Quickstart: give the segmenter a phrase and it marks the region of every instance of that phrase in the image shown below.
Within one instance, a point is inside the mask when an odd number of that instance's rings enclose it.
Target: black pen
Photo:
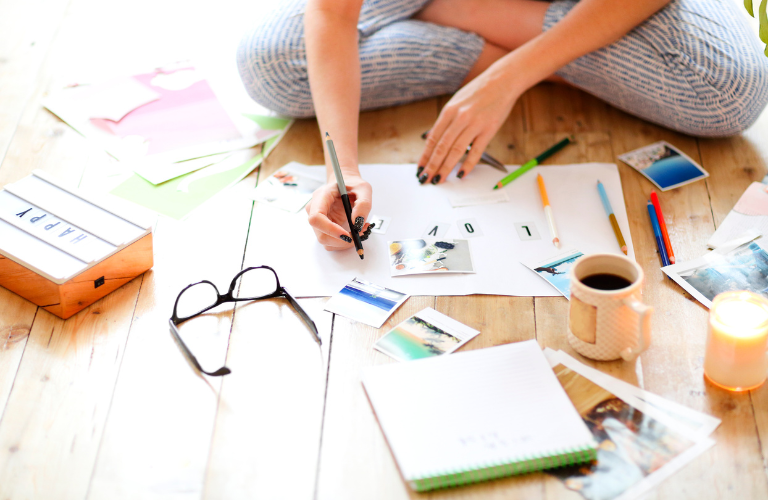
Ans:
[[[342,201],[345,211],[353,241],[357,252],[361,259],[364,259],[364,250],[357,230],[356,231],[352,221],[352,211],[347,192],[340,167],[333,143],[328,132],[326,132],[326,141],[335,175],[339,192],[340,192]]]

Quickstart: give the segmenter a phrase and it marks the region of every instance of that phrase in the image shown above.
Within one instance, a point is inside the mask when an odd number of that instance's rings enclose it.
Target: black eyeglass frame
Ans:
[[[274,269],[268,266],[253,266],[240,271],[232,280],[227,294],[221,294],[215,284],[207,280],[203,280],[189,285],[180,291],[175,302],[172,316],[169,320],[170,331],[183,353],[196,369],[209,376],[222,376],[231,373],[230,369],[224,366],[215,371],[211,372],[204,370],[181,338],[178,328],[179,325],[212,309],[224,303],[262,300],[282,297],[286,298],[313,334],[319,345],[321,342],[317,328],[314,322],[299,304],[280,283],[279,278]],[[256,269],[266,269],[272,272],[275,278],[276,290],[272,293],[256,297],[235,297],[234,292],[239,278],[247,272]],[[177,309],[180,298],[188,289],[201,283],[206,283],[212,286],[216,292],[217,296],[215,303],[191,315],[180,318],[177,313]]]

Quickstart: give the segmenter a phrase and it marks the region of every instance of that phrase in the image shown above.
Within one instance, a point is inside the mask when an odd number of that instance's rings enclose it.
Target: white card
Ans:
[[[422,238],[441,238],[447,233],[450,228],[450,223],[434,221],[431,221],[426,227],[423,231]]]
[[[375,223],[375,227],[370,232],[380,234],[385,234],[388,228],[392,218],[387,216],[371,215],[368,222],[371,223]]]
[[[542,239],[536,225],[534,221],[529,221],[525,222],[515,223],[514,225],[520,240],[524,241],[537,240]]]
[[[461,233],[464,238],[472,238],[479,237],[483,236],[483,233],[478,222],[476,218],[470,218],[457,221],[457,225]]]

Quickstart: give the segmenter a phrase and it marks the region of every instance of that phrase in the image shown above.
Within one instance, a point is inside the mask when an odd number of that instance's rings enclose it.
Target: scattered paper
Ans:
[[[373,347],[377,350],[399,361],[406,361],[452,353],[480,333],[479,332],[431,308],[426,308],[418,313],[399,324],[378,340]]]
[[[295,213],[300,210],[311,200],[313,192],[324,184],[325,169],[317,167],[311,167],[295,162],[290,162],[265,180],[260,180],[254,192],[254,198],[257,202],[272,206],[290,212]]]
[[[637,170],[663,191],[672,189],[706,178],[709,174],[700,166],[689,157],[673,146],[665,141],[661,141],[618,156],[619,159]]]
[[[633,500],[645,494],[715,444],[701,430],[697,431],[671,417],[671,412],[660,411],[617,385],[606,384],[606,376],[597,376],[595,372],[564,353],[546,349],[545,353],[559,381],[599,444],[596,462],[590,466],[578,465],[549,470],[548,473],[562,480],[566,487],[581,494],[586,500]]]
[[[91,118],[107,119],[116,122],[124,118],[127,114],[144,105],[160,99],[161,95],[157,92],[142,85],[136,80],[129,78],[122,78],[91,87],[91,92],[87,94],[85,100],[82,104],[85,112]]]
[[[697,259],[687,262],[679,263],[661,268],[666,274],[708,308],[711,307],[712,301],[717,294],[728,291],[748,290],[768,298],[768,254],[760,245],[761,239],[756,242],[751,241],[734,248],[730,246],[721,247]]]
[[[222,153],[220,154],[172,163],[144,160],[136,162],[128,167],[140,176],[151,183],[156,185],[215,164],[224,160],[230,157],[232,153]]]
[[[725,218],[707,243],[710,248],[717,248],[750,231],[755,231],[764,237],[768,236],[768,197],[767,186],[761,183],[754,182],[747,188],[734,207]]]
[[[468,241],[464,239],[424,239],[417,239],[394,241],[389,242],[390,256],[390,269],[392,276],[397,276],[438,272],[447,273],[475,273]]]
[[[326,303],[325,310],[368,325],[379,329],[390,316],[410,296],[405,294],[364,281],[355,278],[346,285]]]
[[[577,250],[566,250],[546,259],[534,261],[523,262],[524,265],[539,275],[554,287],[566,298],[570,301],[570,286],[571,272],[573,265],[578,258],[585,254]]]

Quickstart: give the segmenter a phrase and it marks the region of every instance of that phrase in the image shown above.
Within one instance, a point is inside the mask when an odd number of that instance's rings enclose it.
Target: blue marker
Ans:
[[[670,264],[666,250],[658,219],[656,215],[655,209],[651,201],[649,201],[647,206],[653,229],[658,249],[661,256],[663,267],[669,266]]]

